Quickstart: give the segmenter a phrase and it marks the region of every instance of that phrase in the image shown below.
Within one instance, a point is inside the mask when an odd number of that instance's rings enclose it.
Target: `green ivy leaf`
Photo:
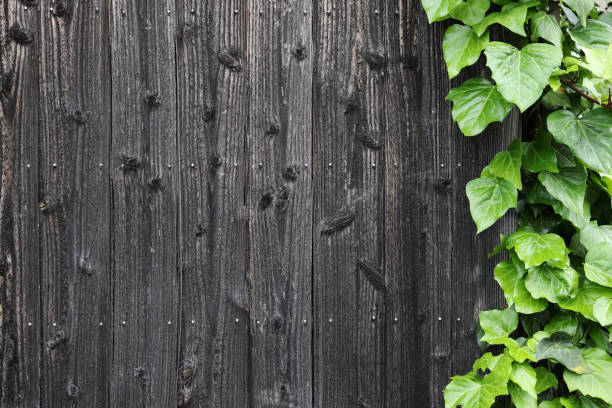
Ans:
[[[494,373],[490,373],[481,378],[478,374],[470,373],[462,376],[454,376],[451,381],[444,390],[445,408],[453,408],[460,406],[463,408],[489,408],[494,402],[496,397],[507,394],[507,388],[506,381],[501,377]]]
[[[527,314],[531,314],[540,312],[546,309],[548,303],[546,299],[534,299],[526,288],[523,278],[524,274],[519,271],[511,261],[503,261],[495,267],[494,273],[495,279],[499,284],[503,291],[507,302],[510,307],[514,304],[516,312]]]
[[[525,362],[521,363],[515,362],[512,365],[512,370],[510,380],[520,387],[522,390],[531,395],[536,396],[536,391],[537,375],[535,370],[529,363]]]
[[[612,60],[612,43],[606,51],[599,48],[584,48],[583,51],[585,53],[586,63],[584,66],[597,76],[609,81],[612,81],[612,65],[608,62]]]
[[[579,215],[585,215],[585,208],[584,204],[586,191],[586,186],[587,172],[583,166],[562,168],[558,173],[541,172],[538,177],[539,181],[545,186],[550,195],[557,199],[569,209]]]
[[[533,141],[524,144],[522,163],[524,168],[529,171],[535,173],[545,171],[555,173],[559,171],[557,165],[557,157],[553,150],[552,151],[551,142],[552,136],[547,132],[542,131],[537,133]]]
[[[563,376],[570,392],[578,390],[585,395],[601,399],[609,404],[612,404],[612,358],[609,354],[602,350],[597,348],[591,348],[589,349],[583,349],[582,354],[590,372],[584,374],[580,374],[567,370],[565,371]]]
[[[557,389],[558,385],[558,381],[556,376],[544,367],[539,366],[535,368],[537,379],[535,389],[537,394],[538,394],[550,388]]]
[[[556,303],[575,296],[578,290],[579,282],[579,275],[573,268],[569,267],[562,269],[552,267],[546,263],[529,269],[529,273],[525,280],[525,285],[530,294],[537,299],[544,298],[551,302]]]
[[[587,253],[584,266],[585,273],[588,279],[603,286],[612,287],[612,243],[603,241],[590,248]]]
[[[610,408],[610,405],[598,399],[592,398],[588,396],[572,394],[566,398],[559,398],[562,404],[562,408]]]
[[[487,167],[489,171],[492,175],[509,181],[518,189],[522,189],[521,174],[522,150],[522,143],[520,139],[516,139],[510,143],[507,151],[502,151],[496,155]]]
[[[501,12],[496,12],[490,13],[479,23],[473,27],[477,35],[481,35],[490,25],[497,23],[507,28],[511,31],[522,36],[526,36],[524,28],[528,9],[539,4],[539,2],[511,2],[511,3],[504,5]]]
[[[456,0],[421,0],[422,5],[426,12],[428,19],[429,23],[445,20],[449,17],[449,9],[453,7],[456,3]]]
[[[543,38],[548,41],[557,46],[561,46],[562,32],[560,26],[556,19],[551,15],[542,11],[539,11],[531,17],[530,23],[531,31],[531,40],[535,42],[539,38]]]
[[[589,319],[594,321],[596,320],[593,313],[594,302],[601,297],[605,297],[612,298],[612,289],[607,287],[602,286],[587,279],[582,277],[579,284],[579,288],[576,296],[568,300],[560,301],[559,304],[562,308],[580,313]]]
[[[576,333],[578,329],[578,320],[574,315],[567,312],[559,312],[553,316],[544,328],[544,331],[551,333],[562,331],[573,337]]]
[[[582,48],[596,48],[607,49],[610,43],[612,43],[612,25],[602,21],[592,19],[588,19],[586,25],[587,26],[578,26],[569,31],[571,37],[576,43],[576,44]]]
[[[517,207],[517,190],[511,183],[503,179],[477,178],[467,183],[466,187],[466,191],[470,204],[470,212],[477,226],[477,234],[492,225],[495,221],[503,216],[509,208]]]
[[[529,393],[524,390],[517,384],[513,382],[507,384],[508,391],[512,398],[512,402],[514,403],[514,407],[519,408],[537,408],[537,396]]]
[[[520,50],[508,44],[500,42],[490,42],[485,49],[485,54],[487,58],[487,66],[491,69],[492,77],[496,82],[498,90],[505,99],[518,105],[522,113],[539,98],[548,82],[550,76],[554,69],[558,67],[561,62],[562,54],[559,48],[549,44],[535,43],[527,45]]]
[[[571,108],[572,104],[567,94],[563,91],[560,92],[556,91],[550,90],[546,92],[542,98],[542,104],[547,108],[551,110],[556,107]]]
[[[564,332],[557,332],[539,342],[536,349],[536,357],[538,361],[545,359],[553,359],[564,365],[567,369],[580,374],[589,372],[589,368],[586,363],[581,353],[580,349],[573,344],[571,336]]]
[[[475,34],[471,27],[458,24],[454,24],[446,30],[443,41],[443,53],[447,68],[448,74],[451,79],[458,75],[462,68],[474,64],[478,59],[482,51],[489,42],[489,35],[488,31],[479,36]]]
[[[464,23],[465,24],[472,26],[480,22],[484,19],[486,11],[490,8],[490,0],[460,0],[453,8],[448,11],[451,17]]]
[[[476,373],[480,369],[483,373],[487,370],[500,376],[506,381],[509,381],[512,370],[512,365],[513,361],[512,357],[505,353],[494,356],[489,351],[475,361],[473,365],[473,372]]]
[[[587,17],[591,11],[594,7],[594,0],[563,0],[561,1],[575,11],[579,19],[582,26],[585,26]]]
[[[580,241],[583,246],[588,250],[594,246],[602,242],[607,242],[612,243],[612,225],[597,226],[596,222],[591,222],[580,231]]]
[[[519,230],[508,237],[508,249],[514,248],[518,256],[525,264],[526,268],[539,265],[549,260],[558,261],[566,261],[567,257],[565,242],[560,236],[552,233],[546,234],[540,234],[526,230]]]
[[[574,113],[566,110],[559,110],[550,114],[547,119],[548,128],[558,142],[565,144],[570,148],[573,154],[587,166],[595,170],[606,173],[612,173],[612,110],[601,108],[597,108],[589,112],[585,113],[581,119],[577,118]]]
[[[491,344],[502,344],[509,334],[516,330],[518,323],[518,314],[513,308],[508,308],[503,310],[492,310],[479,312],[479,316],[480,326],[484,332],[484,336],[480,340]]]
[[[508,114],[512,108],[512,104],[506,101],[501,95],[493,84],[484,78],[473,78],[464,82],[460,87],[452,89],[449,93],[446,99],[454,102],[452,113],[453,120],[457,122],[462,133],[467,136],[472,136],[481,133],[491,122],[502,121]]]
[[[550,401],[545,401],[541,402],[538,406],[538,408],[564,408],[559,400],[552,400]]]
[[[595,301],[593,308],[593,313],[595,318],[601,325],[605,326],[612,325],[612,298],[602,297]]]

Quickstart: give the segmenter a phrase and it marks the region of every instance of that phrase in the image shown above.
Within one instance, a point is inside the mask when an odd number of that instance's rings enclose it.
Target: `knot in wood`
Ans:
[[[70,398],[77,398],[79,394],[80,390],[78,386],[71,381],[67,384],[67,393]]]
[[[26,44],[31,42],[33,37],[31,31],[18,23],[14,23],[9,29],[8,35],[11,39],[20,44]]]
[[[284,168],[283,173],[283,178],[287,179],[288,180],[293,180],[297,179],[298,175],[298,170],[293,166],[288,166]]]
[[[259,205],[260,209],[264,210],[268,208],[272,203],[274,199],[274,190],[272,189],[268,189],[270,190],[265,191],[262,196],[259,202]]]
[[[53,9],[53,13],[55,16],[69,18],[67,17],[71,17],[73,9],[73,4],[72,0],[57,0]]]
[[[218,58],[221,63],[233,72],[241,72],[241,65],[240,61],[242,57],[242,52],[235,48],[228,48],[226,49],[221,49],[218,54]]]
[[[141,164],[137,156],[131,156],[125,155],[123,156],[122,157],[122,168],[124,172],[127,171],[133,171],[139,169]]]
[[[59,330],[52,339],[48,340],[46,344],[47,346],[50,350],[54,349],[65,341],[65,334],[63,330]]]
[[[93,273],[93,269],[91,265],[86,257],[81,257],[79,260],[79,267],[80,271],[86,275],[91,276]]]
[[[279,127],[276,123],[272,122],[269,122],[266,128],[266,134],[270,135],[270,136],[278,134],[280,132],[280,128]]]
[[[204,121],[207,122],[211,120],[215,117],[215,110],[213,107],[209,106],[205,106],[203,117]]]
[[[370,50],[365,53],[365,59],[366,61],[372,69],[378,70],[383,68],[386,62],[384,55],[376,51]]]
[[[306,51],[306,47],[302,44],[298,44],[298,46],[292,51],[292,55],[299,61],[303,60],[308,56]]]
[[[150,107],[157,107],[161,105],[162,103],[160,98],[158,92],[150,92],[145,96],[144,100],[146,104]]]
[[[87,113],[80,109],[76,109],[72,111],[71,116],[72,119],[79,124],[85,124],[87,121]]]
[[[160,177],[156,176],[149,178],[148,184],[151,189],[155,191],[158,191],[162,189],[162,182]]]
[[[360,106],[359,98],[357,94],[354,94],[349,97],[347,101],[346,106],[344,113],[347,114],[352,114],[358,111]]]
[[[211,168],[212,166],[213,170],[219,168],[223,163],[222,159],[221,158],[218,154],[215,153],[211,158]]]

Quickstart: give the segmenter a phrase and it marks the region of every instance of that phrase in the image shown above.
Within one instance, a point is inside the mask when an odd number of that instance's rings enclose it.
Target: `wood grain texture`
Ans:
[[[247,42],[250,86],[249,117],[247,136],[248,170],[247,202],[249,218],[249,301],[252,359],[251,403],[253,407],[311,407],[311,278],[312,236],[312,102],[312,7],[309,2],[256,0],[250,3]]]
[[[41,353],[41,326],[40,283],[40,240],[38,198],[39,185],[38,172],[38,154],[39,122],[38,118],[39,76],[38,58],[40,43],[39,9],[26,9],[18,1],[3,2],[0,8],[0,109],[1,164],[0,183],[0,408],[40,407]]]
[[[248,252],[247,215],[245,204],[245,182],[246,178],[245,141],[248,118],[248,68],[246,60],[246,9],[243,2],[216,0],[195,5],[181,4],[178,11],[179,15],[177,47],[177,82],[179,141],[181,169],[181,226],[180,235],[182,251],[181,338],[178,405],[192,407],[246,407],[249,401],[250,347],[248,297],[246,277]]]
[[[500,150],[520,134],[518,112],[477,138],[464,138],[450,119],[451,104],[444,99],[449,89],[469,77],[486,74],[480,63],[450,82],[440,50],[445,24],[429,25],[418,0],[316,0],[204,0],[192,3],[169,0],[7,0],[0,9],[0,171],[0,407],[320,407],[443,407],[442,391],[451,375],[466,372],[478,352],[475,339],[478,311],[502,304],[503,299],[491,275],[495,261],[486,257],[499,232],[508,232],[516,222],[511,216],[477,237],[469,213],[464,185]]]
[[[112,127],[111,177],[112,185],[112,225],[113,239],[112,254],[113,276],[113,362],[109,406],[163,407],[176,405],[176,385],[178,345],[177,338],[179,303],[179,269],[177,265],[179,246],[177,241],[179,194],[179,166],[186,164],[178,163],[176,118],[175,37],[176,33],[174,1],[156,1],[116,0],[111,5]]]
[[[316,321],[314,344],[314,407],[357,406],[385,407],[385,362],[386,288],[383,266],[383,169],[383,136],[381,122],[382,102],[380,98],[386,62],[379,14],[373,12],[380,4],[376,1],[338,2],[320,1],[316,3],[313,120],[315,150],[314,199],[316,229],[313,237],[314,313]]]
[[[110,63],[108,56],[109,38],[106,2],[97,0],[74,3],[42,2],[40,67],[42,80],[40,84],[40,123],[41,129],[40,150],[42,233],[41,239],[43,327],[44,357],[42,406],[54,407],[78,404],[84,406],[104,406],[108,404],[108,390],[111,359],[110,234],[110,194],[108,171],[110,144]]]

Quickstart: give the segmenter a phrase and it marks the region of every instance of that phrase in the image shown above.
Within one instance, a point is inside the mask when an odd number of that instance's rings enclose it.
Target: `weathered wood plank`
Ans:
[[[194,167],[181,166],[181,229],[182,277],[181,340],[178,406],[203,406],[244,407],[248,405],[250,345],[246,273],[248,252],[247,220],[245,206],[245,179],[247,172],[245,157],[245,136],[248,114],[248,67],[246,61],[246,5],[226,0],[210,0],[197,5],[179,4],[177,55],[178,113],[180,162]]]
[[[380,15],[376,12],[378,1],[353,1],[342,5],[321,1],[316,3],[314,82],[314,138],[316,146],[314,184],[315,223],[313,262],[316,327],[314,353],[315,378],[314,405],[318,407],[355,406],[384,407],[384,328],[386,324],[386,290],[383,267],[383,203],[380,199],[383,193],[383,134],[381,125],[383,68],[386,63],[381,35]]]
[[[485,135],[469,139],[462,136],[450,118],[451,103],[443,101],[451,85],[444,67],[441,45],[445,27],[441,25],[429,26],[418,0],[399,2],[397,9],[385,9],[385,38],[389,61],[389,81],[384,91],[386,140],[385,195],[385,259],[389,296],[389,315],[393,321],[387,332],[387,403],[389,407],[418,406],[443,407],[442,390],[448,382],[450,375],[461,373],[470,367],[477,352],[475,337],[478,311],[500,304],[499,290],[494,287],[492,276],[492,261],[487,259],[490,244],[500,232],[507,231],[512,221],[508,219],[476,238],[465,192],[465,183],[479,174],[480,170],[496,152],[504,148],[508,140],[519,135],[517,116],[513,116],[502,126],[493,126]],[[466,77],[484,73],[476,69],[453,82],[453,86],[459,85]]]
[[[106,406],[108,402],[109,375],[111,358],[110,239],[110,194],[108,172],[110,140],[110,62],[108,55],[109,40],[107,5],[104,0],[95,0],[77,3],[42,3],[40,66],[41,70],[40,95],[40,158],[43,225],[41,238],[43,323],[44,359],[42,402],[47,407],[67,406],[77,402],[86,406]]]
[[[249,118],[247,141],[249,176],[247,190],[249,221],[249,301],[252,356],[252,407],[286,406],[312,407],[311,366],[311,320],[312,194],[312,32],[312,3],[297,0],[285,1],[257,0],[250,2],[247,42],[250,85]]]
[[[39,82],[40,12],[37,7],[27,7],[16,1],[9,1],[0,6],[0,133],[1,140],[0,161],[1,165],[0,176],[0,408],[38,407],[40,403],[41,353],[40,335],[41,331],[39,228],[40,213],[38,207],[38,147],[39,127],[38,114]]]
[[[114,345],[110,400],[110,406],[132,406],[147,407],[174,406],[177,402],[176,380],[178,347],[177,322],[179,309],[178,254],[179,166],[186,163],[177,163],[177,153],[175,58],[175,1],[115,0],[111,6],[112,130],[111,174],[112,196]]]

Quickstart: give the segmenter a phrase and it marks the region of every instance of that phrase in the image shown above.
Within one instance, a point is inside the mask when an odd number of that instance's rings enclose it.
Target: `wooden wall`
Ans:
[[[517,115],[478,138],[463,138],[450,120],[450,104],[443,99],[450,88],[441,53],[442,26],[429,26],[417,0],[19,0],[3,0],[0,7],[0,407],[362,407],[442,407],[442,390],[450,375],[467,370],[477,352],[475,333],[477,311],[499,304],[503,300],[492,278],[491,241],[513,224],[511,219],[476,238],[463,186],[518,133]]]

